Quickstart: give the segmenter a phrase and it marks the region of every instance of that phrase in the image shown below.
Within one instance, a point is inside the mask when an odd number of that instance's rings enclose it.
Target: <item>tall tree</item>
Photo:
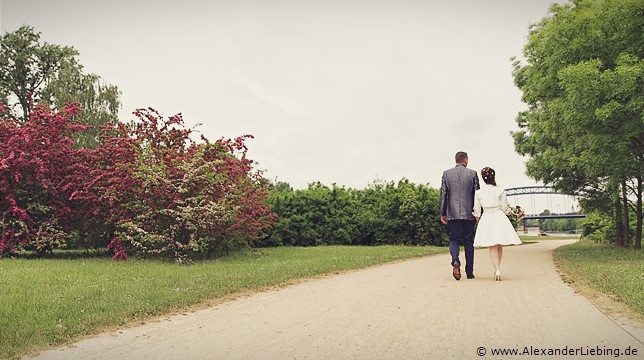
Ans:
[[[644,170],[644,125],[643,118],[644,100],[642,80],[644,72],[644,3],[637,0],[579,0],[567,5],[554,4],[550,9],[550,15],[531,27],[524,53],[527,65],[515,60],[513,72],[515,83],[523,93],[523,99],[529,109],[519,114],[517,120],[520,130],[513,133],[516,151],[529,157],[526,170],[529,176],[552,184],[568,194],[584,194],[587,198],[586,205],[598,204],[612,199],[616,230],[624,237],[615,243],[628,243],[628,234],[623,224],[629,218],[628,209],[634,209],[636,214],[635,247],[641,248],[642,226],[642,185]]]
[[[100,138],[104,133],[100,126],[116,123],[118,119],[118,113],[120,106],[120,93],[117,87],[106,83],[96,74],[85,74],[81,65],[74,60],[62,63],[60,69],[48,85],[42,92],[42,102],[47,104],[56,109],[64,108],[66,103],[78,102],[81,106],[81,112],[75,117],[81,124],[93,126],[83,132],[74,133],[74,147],[93,148],[98,145]]]
[[[24,25],[15,31],[7,33],[0,37],[0,101],[5,103],[12,116],[26,123],[35,104],[41,103],[57,109],[64,108],[65,103],[77,102],[81,103],[81,113],[75,116],[85,125],[105,125],[116,120],[118,110],[120,106],[120,93],[115,86],[104,83],[98,75],[83,73],[83,67],[77,60],[78,52],[72,47],[62,46],[41,42],[39,33],[29,26]],[[76,146],[85,147],[95,147],[99,140],[99,129],[95,128],[83,133],[76,134]]]

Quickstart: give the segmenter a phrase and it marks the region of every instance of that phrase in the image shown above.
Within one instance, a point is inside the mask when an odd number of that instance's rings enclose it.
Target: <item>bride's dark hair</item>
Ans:
[[[481,171],[481,175],[483,179],[486,184],[495,185],[496,187],[495,174],[495,170],[489,167],[484,167]]]

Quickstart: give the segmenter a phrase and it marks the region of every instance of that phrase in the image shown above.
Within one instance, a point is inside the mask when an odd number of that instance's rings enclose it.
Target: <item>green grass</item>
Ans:
[[[586,287],[599,292],[610,295],[640,316],[644,316],[644,252],[631,249],[617,248],[611,245],[594,243],[589,240],[582,240],[573,244],[561,247],[555,250],[554,257],[556,263],[564,278],[576,287]]]
[[[522,241],[526,241],[531,242],[537,240],[566,240],[573,239],[577,238],[577,235],[571,235],[565,236],[567,235],[547,236],[523,235],[522,235],[519,232],[519,236]]]
[[[259,291],[275,286],[282,286],[302,279],[404,259],[447,252],[448,248],[391,246],[367,247],[330,246],[305,248],[285,247],[238,252],[217,260],[198,262],[185,267],[168,261],[146,260],[129,260],[125,262],[114,262],[107,258],[62,256],[56,259],[0,259],[0,358],[16,357],[51,345],[58,345],[116,326],[139,321],[218,299],[223,299],[250,291]]]

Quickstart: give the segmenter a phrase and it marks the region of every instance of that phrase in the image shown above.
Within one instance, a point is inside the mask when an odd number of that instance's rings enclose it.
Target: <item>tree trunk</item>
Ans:
[[[642,231],[643,221],[642,197],[643,187],[642,180],[643,180],[642,176],[637,178],[637,202],[636,215],[637,213],[636,222],[635,250],[641,250]]]
[[[615,246],[620,247],[624,246],[623,225],[623,218],[621,202],[621,197],[617,196],[614,201],[615,213],[615,229],[616,231]]]
[[[22,118],[24,124],[25,122],[29,121],[30,115],[30,98],[21,98],[20,101],[21,106],[23,113]]]
[[[623,217],[623,224],[622,222],[623,229],[622,233],[623,239],[623,245],[626,247],[630,246],[630,241],[629,212],[629,208],[626,181],[622,181],[621,187],[622,191],[622,195]]]

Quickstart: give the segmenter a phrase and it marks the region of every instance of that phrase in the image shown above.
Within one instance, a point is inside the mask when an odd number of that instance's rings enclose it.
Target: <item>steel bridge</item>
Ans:
[[[507,196],[524,195],[539,194],[562,194],[558,192],[553,186],[526,186],[524,187],[519,187],[509,188],[505,189]]]
[[[506,195],[507,196],[529,195],[542,194],[567,195],[557,191],[553,186],[526,186],[524,187],[519,187],[509,188],[505,189]],[[530,214],[526,214],[522,220],[545,219],[575,218],[584,218],[587,216],[584,214],[572,214],[550,214],[546,215]]]

